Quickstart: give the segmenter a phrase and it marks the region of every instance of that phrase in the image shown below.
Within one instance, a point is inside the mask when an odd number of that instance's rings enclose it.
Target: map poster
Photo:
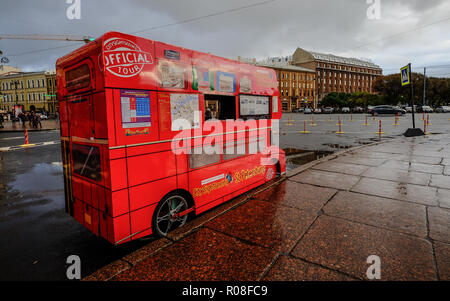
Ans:
[[[128,90],[121,90],[120,93],[121,106],[122,128],[132,128],[147,127],[151,126],[150,98],[150,92],[146,91]]]
[[[187,120],[190,124],[191,128],[197,128],[201,125],[199,123],[200,117],[195,118],[195,112],[199,112],[199,100],[197,94],[170,94],[170,105],[172,126],[171,130],[174,131],[179,129],[175,127],[174,121],[182,119]]]
[[[269,98],[267,97],[261,96],[257,96],[241,95],[240,98],[240,115],[245,116],[251,116],[268,115],[269,113]]]

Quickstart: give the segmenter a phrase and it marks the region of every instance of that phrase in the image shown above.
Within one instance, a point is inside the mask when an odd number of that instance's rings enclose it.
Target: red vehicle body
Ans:
[[[56,64],[66,200],[66,211],[96,235],[116,245],[155,233],[154,225],[165,220],[169,230],[176,222],[183,224],[181,219],[189,213],[199,214],[264,183],[285,172],[284,151],[272,147],[272,154],[277,153],[279,160],[267,165],[261,165],[262,158],[268,155],[261,148],[255,155],[249,152],[250,145],[261,142],[269,147],[272,143],[272,121],[281,118],[281,106],[276,76],[273,70],[259,67],[147,39],[115,32],[108,32],[96,40],[59,59]],[[174,153],[174,140],[178,148],[191,151],[205,144],[223,149],[245,144],[245,154],[241,155]],[[235,121],[237,125],[255,117],[254,125],[217,134],[212,126],[204,127],[205,123],[225,127],[226,119]],[[192,127],[182,139],[177,139],[182,132],[174,128],[173,119],[181,116],[192,122]],[[216,119],[205,120],[206,106]],[[197,122],[192,117],[192,110],[197,108],[200,113]],[[164,210],[170,213],[162,215]]]

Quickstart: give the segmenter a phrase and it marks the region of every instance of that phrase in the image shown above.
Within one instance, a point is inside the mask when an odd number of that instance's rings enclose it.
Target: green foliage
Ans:
[[[410,106],[410,95],[411,87],[407,86],[401,87],[400,74],[390,74],[392,75],[383,76],[377,79],[374,84],[374,90],[393,104],[404,104],[408,103]],[[450,78],[441,78],[427,77],[426,84],[426,103],[434,107],[447,104],[450,100]],[[415,104],[422,104],[423,98],[423,86],[424,82],[422,74],[414,73],[412,74],[413,82],[413,86],[414,100]]]
[[[393,74],[379,77],[374,83],[374,91],[378,94],[371,94],[366,92],[346,93],[339,93],[335,92],[327,94],[321,102],[321,106],[326,107],[363,107],[381,105],[403,105],[407,104],[411,105],[410,100],[410,86],[401,86],[400,74]],[[426,86],[426,100],[427,104],[436,107],[450,103],[450,78],[439,78],[427,77]],[[423,94],[423,74],[412,73],[413,82],[414,96],[414,101],[416,105],[422,104]]]
[[[334,92],[326,95],[320,104],[324,107],[348,107],[352,108],[357,107],[366,107],[369,105],[375,106],[376,105],[384,104],[386,100],[384,97],[377,95],[364,92],[359,92],[348,94],[350,93],[338,93]]]

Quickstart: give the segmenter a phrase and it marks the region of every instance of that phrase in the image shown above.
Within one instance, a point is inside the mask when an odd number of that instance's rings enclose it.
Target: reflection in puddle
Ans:
[[[284,150],[286,154],[286,171],[292,170],[300,166],[319,159],[329,155],[333,153],[332,151],[311,151],[289,148]]]
[[[7,184],[13,190],[30,193],[37,192],[45,192],[59,190],[64,188],[62,170],[62,165],[58,164],[38,163],[29,171],[23,174],[17,175],[15,180]]]

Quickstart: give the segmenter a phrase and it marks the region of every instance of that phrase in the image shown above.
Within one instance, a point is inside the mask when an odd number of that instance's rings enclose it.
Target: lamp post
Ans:
[[[14,80],[12,83],[14,84],[15,90],[15,96],[14,94],[15,100],[15,105],[17,108],[18,104],[18,99],[17,90],[17,86],[19,83],[19,81],[18,80]]]

